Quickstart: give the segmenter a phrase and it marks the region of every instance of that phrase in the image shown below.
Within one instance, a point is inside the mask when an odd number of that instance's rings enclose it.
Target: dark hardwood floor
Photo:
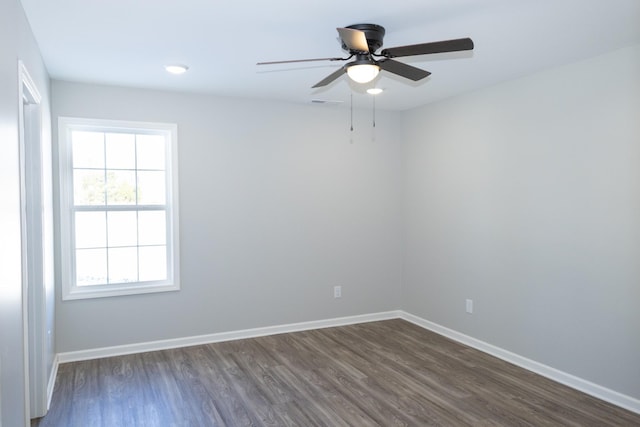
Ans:
[[[640,415],[621,409],[401,320],[391,320],[339,327],[64,364],[60,366],[49,414],[32,424],[39,427],[68,426],[361,426],[640,426]]]

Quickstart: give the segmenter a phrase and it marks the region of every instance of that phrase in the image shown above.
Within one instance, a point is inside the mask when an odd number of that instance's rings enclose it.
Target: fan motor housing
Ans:
[[[373,53],[379,49],[383,44],[383,40],[385,33],[385,28],[379,25],[375,24],[355,24],[345,27],[347,28],[357,30],[364,32],[370,52]],[[348,51],[348,48],[343,44],[343,49]]]

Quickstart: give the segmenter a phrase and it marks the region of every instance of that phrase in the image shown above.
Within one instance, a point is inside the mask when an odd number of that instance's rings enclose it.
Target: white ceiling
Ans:
[[[177,0],[21,0],[52,78],[64,80],[280,100],[307,103],[314,99],[342,101],[347,105],[352,90],[355,105],[370,105],[370,96],[345,76],[323,89],[310,89],[314,84],[335,70],[336,62],[256,66],[257,61],[343,56],[335,28],[357,23],[374,23],[386,27],[385,47],[389,47],[471,36],[476,45],[473,53],[452,53],[405,58],[399,60],[432,71],[431,77],[416,83],[382,72],[374,83],[386,91],[377,98],[377,108],[403,110],[552,67],[590,57],[640,42],[640,0],[399,0],[395,2],[376,0],[325,0],[321,1],[283,0],[259,1]],[[162,65],[181,62],[191,69],[179,77],[167,74]]]

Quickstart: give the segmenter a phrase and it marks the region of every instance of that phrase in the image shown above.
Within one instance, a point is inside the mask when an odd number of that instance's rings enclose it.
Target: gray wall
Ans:
[[[640,45],[586,61],[547,71],[406,113],[403,121],[406,128],[404,222],[405,256],[402,306],[404,310],[439,324],[628,395],[640,399],[640,172]],[[465,314],[465,298],[474,299],[474,315]]]
[[[399,309],[400,302],[401,264],[400,213],[400,114],[378,112],[375,134],[371,125],[371,111],[357,111],[354,120],[355,130],[350,143],[349,109],[309,105],[298,105],[89,85],[54,81],[52,85],[54,129],[58,116],[68,116],[177,123],[179,152],[180,230],[182,290],[178,292],[57,302],[57,351],[64,352],[353,315]],[[333,299],[333,285],[343,285],[343,298]]]
[[[4,426],[17,426],[26,425],[24,383],[23,313],[22,306],[20,212],[19,133],[18,59],[24,62],[42,97],[42,143],[50,152],[51,141],[50,132],[49,79],[21,5],[17,0],[0,0],[0,141],[1,147],[0,166],[0,320],[0,423]],[[53,289],[49,289],[47,307],[48,330],[53,329]],[[49,340],[46,357],[50,371],[53,358],[53,342]],[[51,189],[44,188],[50,199]],[[51,184],[51,179],[47,176],[46,183]]]

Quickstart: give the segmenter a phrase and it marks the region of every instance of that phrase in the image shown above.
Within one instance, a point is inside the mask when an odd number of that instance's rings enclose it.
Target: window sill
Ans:
[[[166,284],[152,283],[148,284],[134,283],[127,285],[98,285],[78,287],[64,290],[62,300],[64,301],[69,300],[88,299],[108,297],[132,295],[176,291],[180,290],[180,283],[174,283]]]

